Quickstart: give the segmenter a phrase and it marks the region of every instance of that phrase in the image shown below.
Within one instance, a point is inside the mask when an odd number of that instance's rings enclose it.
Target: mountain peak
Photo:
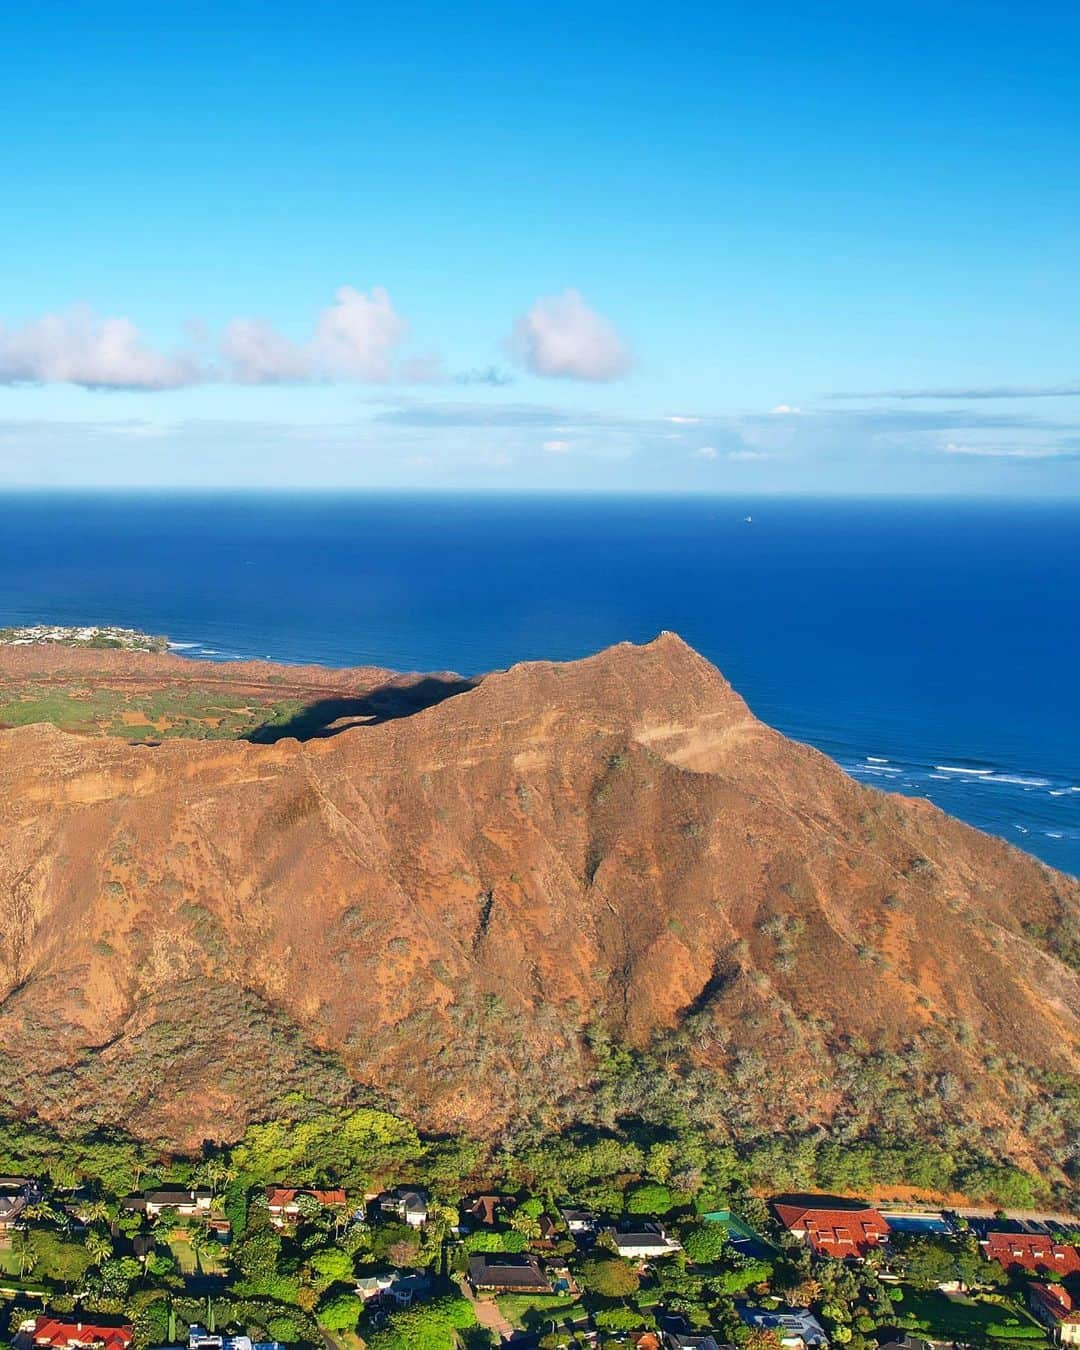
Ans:
[[[530,662],[472,681],[366,672],[305,674],[325,715],[284,724],[279,746],[173,740],[158,747],[37,731],[0,731],[0,893],[13,897],[0,916],[0,1050],[25,1071],[0,1085],[0,1111],[41,1110],[61,1124],[91,1109],[95,1121],[182,1143],[238,1132],[286,1090],[338,1100],[371,1087],[429,1129],[488,1131],[543,1109],[556,1124],[592,1110],[596,1029],[637,1053],[663,1035],[708,1118],[768,1126],[782,1079],[786,1111],[806,1129],[836,1122],[854,1090],[845,1077],[865,1046],[899,1066],[912,1102],[934,1098],[925,1085],[944,1075],[961,1086],[943,1107],[968,1131],[1010,1132],[1012,1106],[993,1065],[1009,1064],[1009,1093],[1038,1093],[1047,1074],[1074,1075],[1080,1062],[1080,983],[1057,936],[1080,916],[1080,886],[1004,844],[912,802],[859,786],[828,759],[760,724],[718,671],[673,632],[639,645],[622,643],[576,662]],[[279,691],[269,668],[213,668],[215,706],[232,680]],[[31,1087],[61,1070],[76,1089],[45,1099]],[[151,1087],[165,1072],[191,1089],[161,1102]],[[1016,1158],[1050,1153],[1050,1139],[1012,1139]],[[223,1052],[245,1068],[222,1079]],[[208,1074],[219,1086],[212,1103],[199,1086]],[[541,1062],[545,1106],[535,1098]]]

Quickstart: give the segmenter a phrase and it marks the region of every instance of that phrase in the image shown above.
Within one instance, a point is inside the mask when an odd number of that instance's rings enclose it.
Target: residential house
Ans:
[[[571,1236],[576,1237],[592,1234],[596,1232],[599,1226],[596,1216],[587,1210],[568,1206],[560,1206],[559,1211]]]
[[[380,1194],[377,1198],[377,1205],[380,1212],[385,1215],[391,1215],[400,1219],[410,1226],[418,1228],[423,1226],[427,1221],[429,1209],[428,1193],[422,1188],[399,1186]]]
[[[113,1325],[42,1315],[26,1326],[35,1347],[41,1347],[45,1350],[130,1350],[133,1338],[133,1326],[128,1323]]]
[[[430,1276],[423,1272],[412,1272],[395,1271],[359,1277],[355,1285],[355,1292],[366,1304],[375,1300],[391,1301],[399,1306],[407,1306],[430,1291],[432,1284]]]
[[[198,1324],[192,1324],[188,1330],[188,1350],[254,1350],[251,1338],[246,1335],[222,1335],[209,1332]]]
[[[494,1194],[483,1194],[467,1198],[463,1201],[461,1209],[463,1216],[467,1216],[476,1224],[487,1227],[493,1227],[498,1222],[498,1210],[505,1207],[506,1203],[501,1195]]]
[[[41,1198],[40,1188],[32,1179],[16,1176],[0,1176],[0,1233],[10,1231],[20,1226],[24,1212],[28,1206]]]
[[[932,1343],[921,1338],[905,1333],[897,1338],[880,1344],[877,1350],[932,1350]]]
[[[167,1210],[171,1210],[184,1217],[206,1216],[211,1209],[213,1194],[208,1188],[164,1188],[126,1196],[122,1202],[122,1208],[128,1211],[145,1213],[149,1218],[154,1218]]]
[[[709,1332],[676,1332],[664,1331],[663,1350],[734,1350],[733,1346],[720,1340],[716,1334]]]
[[[469,1282],[475,1291],[493,1291],[497,1293],[531,1292],[542,1293],[553,1293],[552,1287],[537,1258],[525,1253],[477,1253],[470,1257],[468,1271]]]
[[[347,1202],[346,1192],[340,1188],[323,1189],[308,1187],[292,1187],[281,1185],[269,1185],[265,1190],[271,1223],[280,1228],[297,1222],[301,1213],[300,1199],[306,1197],[324,1208],[343,1208]]]
[[[620,1256],[633,1260],[644,1260],[667,1256],[681,1249],[677,1240],[668,1237],[662,1225],[656,1220],[625,1222],[609,1232],[616,1250]]]
[[[849,1206],[828,1207],[799,1202],[777,1202],[773,1207],[779,1220],[792,1234],[808,1243],[816,1255],[842,1259],[851,1258],[864,1259],[870,1250],[886,1242],[889,1236],[889,1227],[882,1215],[871,1206],[854,1203]]]
[[[26,1196],[20,1193],[0,1193],[0,1233],[8,1232],[18,1227],[28,1204]]]
[[[1044,1273],[1054,1276],[1056,1282],[1069,1275],[1080,1271],[1080,1250],[1075,1246],[1055,1242],[1050,1236],[990,1231],[981,1243],[987,1259],[998,1261],[1008,1273],[1018,1268],[1034,1273]]]
[[[742,1321],[752,1328],[774,1331],[778,1336],[782,1350],[827,1350],[829,1342],[824,1328],[814,1315],[805,1310],[787,1308],[769,1309],[748,1305],[739,1305],[737,1311]]]
[[[1056,1342],[1064,1346],[1080,1346],[1080,1299],[1073,1296],[1062,1285],[1033,1282],[1027,1286],[1028,1302],[1033,1314],[1052,1334]]]

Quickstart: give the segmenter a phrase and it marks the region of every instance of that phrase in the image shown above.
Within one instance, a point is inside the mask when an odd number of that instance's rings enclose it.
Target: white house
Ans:
[[[750,1327],[776,1331],[783,1350],[828,1350],[829,1343],[823,1325],[807,1310],[784,1308],[772,1310],[742,1304],[737,1310],[741,1319]]]
[[[175,1210],[180,1216],[193,1217],[209,1213],[212,1205],[212,1192],[205,1188],[194,1188],[186,1190],[169,1189],[145,1192],[145,1211],[148,1217],[155,1217],[167,1209]]]
[[[413,1227],[420,1228],[427,1222],[429,1207],[427,1192],[422,1188],[400,1186],[385,1192],[378,1197],[378,1207],[383,1214],[391,1214]]]
[[[680,1244],[675,1240],[667,1236],[662,1226],[656,1222],[642,1222],[632,1226],[609,1230],[616,1250],[620,1256],[633,1260],[642,1260],[666,1256],[680,1250]]]

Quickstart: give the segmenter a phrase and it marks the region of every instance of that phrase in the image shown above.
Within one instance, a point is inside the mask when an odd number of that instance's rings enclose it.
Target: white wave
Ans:
[[[1063,833],[1056,831],[1043,831],[1046,837],[1054,839],[1061,839],[1064,837]]]
[[[1018,824],[1014,824],[1013,828],[1019,832],[1023,834],[1030,833],[1028,828]]]
[[[1049,787],[1049,780],[1042,778],[1003,774],[992,774],[988,776],[987,781],[1030,787]]]
[[[867,763],[886,764],[889,762],[887,758],[869,755],[865,756]]]
[[[201,645],[197,642],[181,642],[169,641],[167,645],[170,650],[184,650],[197,648]]]
[[[928,778],[940,781],[949,781],[948,775],[939,773],[930,773]]]
[[[939,773],[961,775],[965,775],[977,777],[987,777],[992,775],[994,771],[991,769],[980,769],[965,767],[942,765],[935,765],[934,767]]]

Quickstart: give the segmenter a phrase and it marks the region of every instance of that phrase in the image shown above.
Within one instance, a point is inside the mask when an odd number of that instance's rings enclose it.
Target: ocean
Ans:
[[[1073,874],[1080,874],[1080,504],[863,500],[412,495],[80,494],[10,493],[0,499],[0,623],[110,623],[166,633],[182,653],[221,660],[262,656],[279,661],[481,672],[531,658],[573,659],[620,640],[645,641],[664,629],[674,629],[720,667],[761,719],[829,754],[860,782],[919,796]]]

